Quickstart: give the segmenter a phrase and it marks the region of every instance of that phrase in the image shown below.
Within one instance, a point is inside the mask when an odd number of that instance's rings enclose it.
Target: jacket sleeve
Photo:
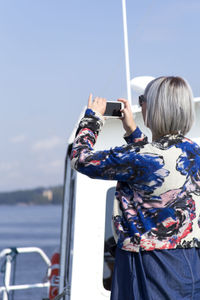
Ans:
[[[124,138],[126,140],[127,144],[134,144],[136,147],[136,145],[140,146],[144,145],[148,143],[148,139],[147,136],[144,135],[139,128],[140,127],[137,127],[134,132],[133,132],[128,136],[125,135]]]
[[[133,180],[137,175],[140,164],[144,157],[139,159],[141,146],[147,143],[147,139],[138,128],[129,136],[125,138],[128,144],[120,147],[111,148],[110,150],[98,151],[94,151],[93,147],[96,141],[98,135],[103,125],[103,121],[101,116],[99,116],[91,110],[87,109],[84,117],[80,122],[76,137],[73,144],[71,156],[71,164],[74,169],[92,178],[100,179],[113,180],[126,181]]]

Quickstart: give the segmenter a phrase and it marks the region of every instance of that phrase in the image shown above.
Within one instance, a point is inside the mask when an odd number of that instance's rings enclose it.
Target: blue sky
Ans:
[[[0,5],[0,97],[1,104],[0,117],[1,156],[0,161],[0,191],[4,191],[54,185],[63,183],[64,164],[67,140],[91,91],[94,95],[103,96],[111,100],[126,96],[126,90],[121,0],[76,0],[72,1],[56,0],[1,0]],[[200,26],[200,0],[170,0],[166,1],[154,0],[127,0],[127,7],[131,77],[146,75],[156,76],[165,75],[180,75],[188,80],[193,90],[195,96],[200,96],[199,72]]]

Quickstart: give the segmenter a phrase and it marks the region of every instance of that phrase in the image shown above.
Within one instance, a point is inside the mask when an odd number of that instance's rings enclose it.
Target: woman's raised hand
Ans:
[[[136,125],[134,120],[131,108],[129,101],[123,98],[119,98],[118,101],[123,103],[124,104],[124,108],[122,109],[123,117],[121,118],[123,123],[123,126],[126,132],[126,135],[130,135],[136,128]],[[89,95],[88,104],[88,108],[92,109],[92,110],[101,114],[102,115],[104,115],[106,108],[106,99],[101,97],[95,97],[93,101],[92,98],[92,94]]]
[[[122,109],[123,117],[121,118],[123,123],[123,126],[126,132],[126,134],[127,136],[131,134],[136,128],[136,126],[135,122],[133,118],[133,115],[129,101],[123,98],[119,98],[118,101],[123,103],[124,104],[124,108]]]
[[[104,115],[106,108],[106,99],[101,97],[95,97],[93,101],[92,100],[92,94],[89,95],[88,104],[88,108],[92,109],[92,110],[101,114],[102,115]]]

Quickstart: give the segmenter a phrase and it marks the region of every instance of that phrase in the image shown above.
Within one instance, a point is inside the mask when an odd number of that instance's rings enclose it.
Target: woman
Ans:
[[[76,170],[93,178],[112,180],[117,180],[116,195],[113,218],[117,247],[111,295],[112,300],[158,300],[200,299],[200,175],[200,147],[184,136],[190,129],[194,120],[193,99],[192,92],[186,81],[179,77],[159,77],[148,84],[143,95],[139,99],[145,124],[152,132],[152,142],[150,142],[135,124],[129,102],[124,99],[117,99],[124,104],[122,123],[126,132],[125,137],[127,145],[104,151],[93,151],[93,147],[104,121],[102,116],[106,107],[106,99],[97,97],[92,102],[92,96],[90,95],[86,112],[79,125],[72,152],[72,165]]]

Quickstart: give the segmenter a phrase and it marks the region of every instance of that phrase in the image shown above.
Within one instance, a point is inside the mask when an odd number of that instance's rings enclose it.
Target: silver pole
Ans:
[[[61,238],[60,257],[60,275],[59,290],[59,294],[63,292],[64,288],[65,280],[65,267],[67,256],[66,258],[67,253],[66,246],[67,237],[68,223],[68,213],[69,207],[70,187],[70,172],[71,174],[70,160],[67,153],[67,158],[65,173],[66,171],[66,180],[64,194],[64,201],[62,209],[62,221]]]
[[[128,41],[128,37],[127,22],[126,5],[126,0],[122,0],[122,4],[123,22],[124,38],[125,56],[126,73],[127,89],[127,96],[130,103],[131,103],[131,92],[130,75],[130,67],[129,58]]]

